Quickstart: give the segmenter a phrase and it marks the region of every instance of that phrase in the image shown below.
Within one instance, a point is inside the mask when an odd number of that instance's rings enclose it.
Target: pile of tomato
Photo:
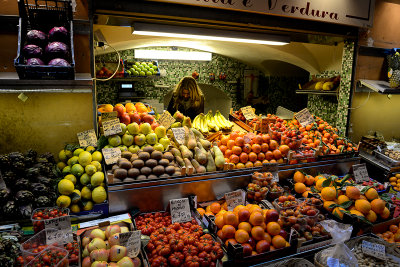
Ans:
[[[64,216],[68,216],[68,209],[52,208],[46,208],[42,209],[36,209],[31,218],[33,222],[33,228],[35,233],[36,233],[44,229],[44,220],[52,219]]]
[[[68,261],[65,257],[69,253],[64,250],[58,249],[54,247],[50,247],[43,252],[36,258],[33,261],[29,262],[27,266],[38,267],[46,267],[55,266],[59,263],[58,267],[63,267],[68,266]]]
[[[172,223],[170,214],[166,212],[140,215],[135,220],[137,227],[144,234],[150,236],[150,240],[146,247],[146,249],[151,266],[170,266],[201,267],[216,266],[216,262],[224,256],[224,254],[220,244],[214,240],[210,234],[205,234],[201,228],[193,218],[190,222],[182,223]]]

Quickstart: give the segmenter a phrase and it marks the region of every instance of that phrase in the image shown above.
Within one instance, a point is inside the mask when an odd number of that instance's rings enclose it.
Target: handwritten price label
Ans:
[[[112,111],[114,112],[106,112],[101,114],[101,118],[102,122],[103,122],[110,119],[116,119],[117,117],[117,111]]]
[[[170,211],[171,215],[172,223],[179,222],[177,223],[187,222],[191,220],[191,215],[189,202],[188,198],[182,198],[180,199],[176,199],[170,200]]]
[[[363,240],[362,243],[362,250],[364,254],[369,255],[382,260],[386,260],[386,257],[385,246],[380,244],[369,242],[365,240]]]
[[[103,148],[102,151],[105,161],[106,164],[108,165],[113,164],[117,162],[120,157],[121,159],[121,150],[118,148]]]
[[[179,127],[177,128],[173,128],[171,129],[173,133],[174,137],[179,144],[182,145],[184,142],[186,133],[184,128],[183,127]]]
[[[294,115],[301,125],[304,127],[315,122],[313,117],[307,108],[305,108]]]
[[[361,164],[353,165],[353,172],[356,183],[361,183],[365,181],[369,181],[369,175],[366,166],[366,164],[365,163]]]
[[[133,258],[137,256],[139,254],[141,245],[141,232],[142,231],[138,230],[137,231],[133,231],[119,234],[119,238],[121,246],[125,246],[126,247],[128,252],[127,256]]]
[[[160,117],[158,120],[159,124],[163,126],[167,129],[176,121],[171,115],[168,111],[165,111]]]
[[[247,120],[251,120],[256,117],[256,116],[252,107],[250,106],[245,106],[247,107],[242,107],[241,110],[243,114],[246,119]]]
[[[225,199],[227,203],[228,210],[231,211],[237,206],[239,205],[243,205],[245,204],[244,191],[240,190],[236,190],[231,192],[225,193]]]
[[[49,231],[49,232],[46,237],[46,244],[50,244],[57,243],[62,244],[66,243],[73,242],[73,235],[71,227],[71,223],[70,216],[63,216],[57,218],[46,220],[44,222],[45,229],[55,229],[58,231]]]
[[[95,131],[93,129],[78,133],[77,134],[78,140],[81,147],[93,146],[96,147],[97,145],[97,139]]]
[[[121,133],[122,131],[121,125],[120,124],[119,119],[115,118],[117,119],[110,119],[102,122],[102,123],[104,134],[105,137]]]

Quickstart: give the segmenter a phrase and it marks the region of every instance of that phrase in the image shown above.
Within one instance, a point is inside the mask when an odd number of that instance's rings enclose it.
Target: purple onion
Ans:
[[[42,56],[43,52],[42,48],[36,45],[30,44],[28,45],[26,45],[23,49],[23,55],[27,58],[38,58]]]
[[[27,65],[45,65],[45,64],[41,59],[37,58],[31,58],[27,60]]]
[[[48,65],[55,66],[62,66],[66,67],[71,66],[65,59],[59,58],[54,58],[56,59],[52,59],[48,64]]]

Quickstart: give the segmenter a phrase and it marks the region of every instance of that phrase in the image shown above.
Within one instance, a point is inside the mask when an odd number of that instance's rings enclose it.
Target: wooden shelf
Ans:
[[[136,77],[118,78],[113,78],[105,82],[107,82],[112,81],[123,82],[127,82],[142,81],[146,81],[155,80],[160,78],[160,76],[151,76],[147,77]],[[97,78],[100,79],[106,79],[104,78]],[[97,81],[99,82],[103,82],[105,81]]]
[[[325,95],[336,96],[338,93],[338,91],[330,91],[314,90],[307,90],[299,89],[301,90],[296,90],[296,94],[304,94],[321,95]]]
[[[390,49],[377,47],[372,47],[360,45],[359,47],[359,51],[358,51],[360,55],[370,56],[381,57],[386,56],[387,52],[391,50]]]
[[[357,91],[360,92],[365,92],[365,89],[370,89],[375,92],[377,92],[381,94],[400,94],[400,87],[396,88],[392,88],[390,87],[388,82],[379,80],[373,80],[360,79],[357,83],[357,88],[358,88],[362,89]]]

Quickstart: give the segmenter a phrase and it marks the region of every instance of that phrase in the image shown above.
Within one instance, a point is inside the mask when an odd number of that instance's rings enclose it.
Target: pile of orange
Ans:
[[[257,205],[249,204],[245,206],[241,205],[237,206],[233,211],[226,211],[219,203],[215,202],[206,208],[205,213],[212,212],[215,216],[215,223],[218,228],[217,234],[227,247],[229,243],[235,244],[240,243],[243,247],[244,256],[256,255],[262,253],[286,247],[291,245],[286,241],[287,233],[282,228],[282,223],[279,219],[279,213],[274,209],[263,210]]]
[[[284,163],[283,157],[287,156],[290,148],[286,145],[279,145],[277,141],[271,139],[269,134],[260,134],[256,135],[252,133],[245,133],[234,131],[228,135],[223,135],[217,143],[227,162],[234,164],[236,169],[245,168],[258,167],[265,163]]]
[[[389,181],[394,190],[400,191],[400,174],[395,174],[396,175],[391,177],[390,176]]]
[[[378,236],[386,241],[390,243],[400,243],[400,222],[398,225],[394,224],[390,225],[388,230],[386,232],[382,233],[377,233],[377,237]]]
[[[306,174],[303,173],[299,171],[296,171],[294,174],[293,179],[294,183],[294,189],[296,193],[301,194],[302,194],[303,197],[307,197],[309,192],[311,192],[311,190],[310,186],[314,185],[315,182],[317,177],[314,178],[313,176]]]

